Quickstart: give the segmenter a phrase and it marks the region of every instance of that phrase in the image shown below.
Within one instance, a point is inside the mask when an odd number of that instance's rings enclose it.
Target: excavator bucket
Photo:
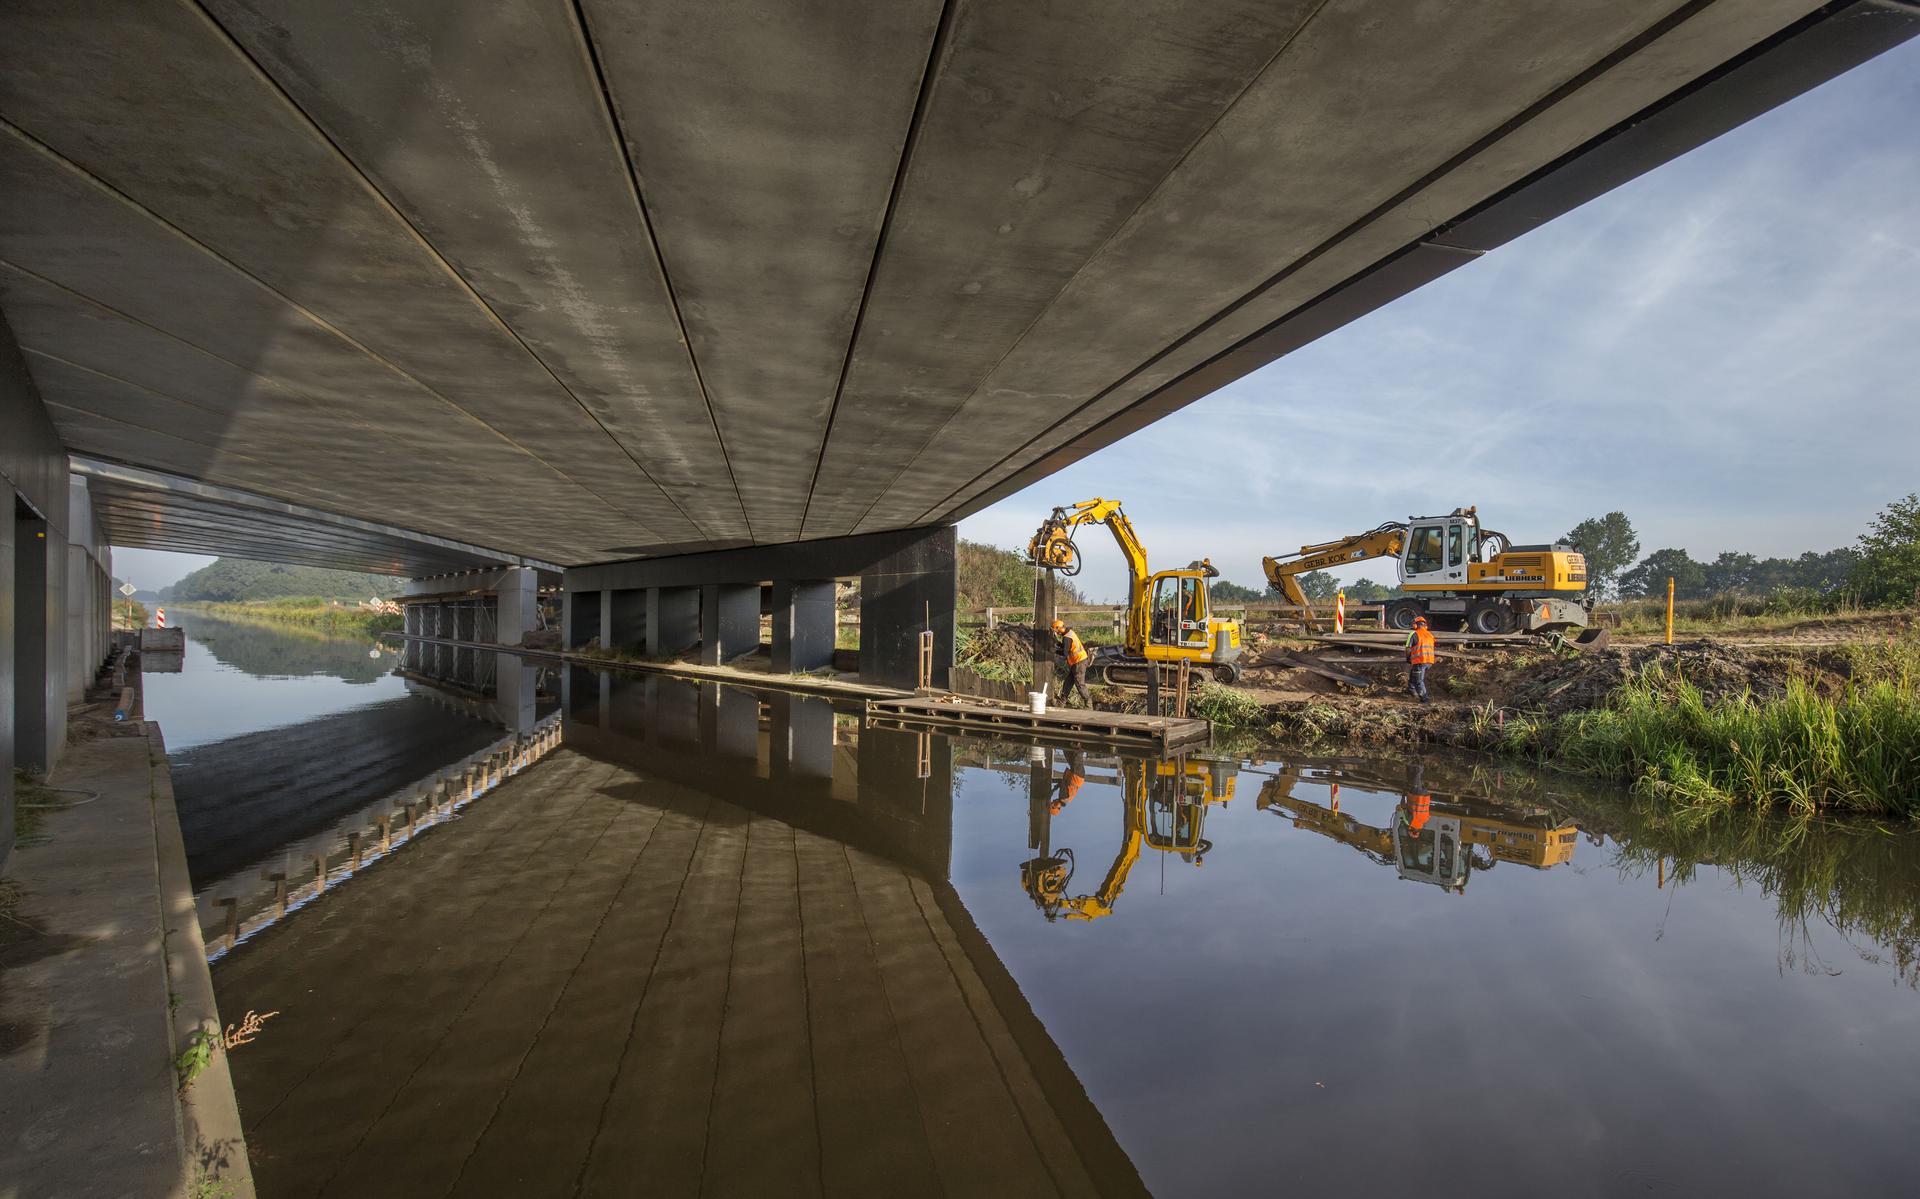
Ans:
[[[1610,642],[1611,630],[1604,627],[1591,627],[1584,629],[1572,643],[1582,651],[1596,651],[1605,648]]]

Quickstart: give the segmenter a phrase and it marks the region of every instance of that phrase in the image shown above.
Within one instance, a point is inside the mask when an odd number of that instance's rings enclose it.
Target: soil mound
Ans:
[[[1743,648],[1707,637],[1670,646],[1660,645],[1614,647],[1540,665],[1512,689],[1502,706],[1554,715],[1603,705],[1625,681],[1656,665],[1668,681],[1683,681],[1699,689],[1709,704],[1735,700],[1747,695],[1764,701],[1784,694],[1790,680],[1800,679],[1827,693],[1843,683],[1848,673],[1847,659],[1841,651],[1801,652]]]

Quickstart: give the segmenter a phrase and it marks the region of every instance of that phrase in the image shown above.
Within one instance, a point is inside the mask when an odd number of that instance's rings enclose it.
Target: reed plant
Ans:
[[[1557,767],[1631,783],[1641,793],[1696,806],[1782,805],[1799,817],[1825,812],[1856,812],[1920,818],[1920,646],[1909,637],[1853,651],[1853,678],[1826,695],[1804,680],[1789,680],[1782,694],[1763,698],[1748,694],[1711,703],[1693,683],[1654,666],[1627,680],[1604,707],[1543,719],[1509,719],[1498,731],[1496,749],[1535,756]]]

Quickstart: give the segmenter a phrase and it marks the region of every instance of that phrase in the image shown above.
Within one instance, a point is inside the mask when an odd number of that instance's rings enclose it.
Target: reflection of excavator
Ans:
[[[1095,499],[1055,510],[1031,538],[1027,553],[1031,562],[1069,576],[1078,574],[1082,563],[1073,535],[1082,524],[1106,524],[1127,562],[1129,582],[1127,631],[1123,648],[1099,647],[1089,667],[1089,677],[1104,684],[1145,684],[1148,662],[1176,663],[1184,659],[1198,666],[1209,666],[1216,680],[1230,684],[1237,675],[1236,662],[1241,652],[1240,622],[1210,616],[1208,580],[1219,572],[1204,558],[1183,569],[1149,573],[1146,553],[1118,501]]]
[[[1153,762],[1122,758],[1119,764],[1124,796],[1124,834],[1121,848],[1096,892],[1074,897],[1067,893],[1076,863],[1070,847],[1054,852],[1050,846],[1051,817],[1069,802],[1084,769],[1077,753],[1071,753],[1060,783],[1054,784],[1049,765],[1035,764],[1030,844],[1037,856],[1021,864],[1021,885],[1050,921],[1058,918],[1092,920],[1111,913],[1144,846],[1171,854],[1199,867],[1212,844],[1202,835],[1207,807],[1232,800],[1237,772],[1233,763],[1184,758]]]
[[[1504,804],[1458,795],[1435,802],[1425,789],[1421,768],[1416,763],[1411,779],[1400,784],[1353,773],[1346,777],[1371,789],[1399,790],[1403,796],[1390,827],[1382,828],[1362,823],[1339,810],[1338,779],[1329,774],[1330,806],[1295,797],[1292,793],[1303,774],[1289,765],[1264,785],[1256,803],[1259,810],[1273,810],[1291,817],[1295,826],[1351,846],[1382,865],[1392,865],[1399,877],[1462,893],[1473,868],[1488,869],[1501,860],[1543,870],[1571,860],[1579,830],[1573,821],[1544,808]]]
[[[1388,629],[1410,630],[1416,617],[1425,615],[1435,624],[1486,634],[1502,634],[1518,630],[1550,634],[1590,624],[1583,600],[1588,584],[1584,555],[1567,545],[1511,546],[1506,535],[1482,528],[1473,506],[1443,516],[1412,518],[1408,523],[1388,522],[1360,535],[1302,547],[1297,553],[1262,560],[1269,583],[1297,606],[1308,602],[1297,576],[1311,571],[1383,557],[1394,558],[1401,586],[1410,595],[1387,603],[1381,620]],[[1599,640],[1598,631],[1589,631],[1582,644]]]

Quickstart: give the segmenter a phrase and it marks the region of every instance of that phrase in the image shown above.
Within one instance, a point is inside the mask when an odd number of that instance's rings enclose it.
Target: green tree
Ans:
[[[1034,601],[1033,587],[1036,568],[1019,553],[972,541],[961,540],[956,547],[957,604],[962,608],[1031,606]],[[1057,579],[1057,602],[1085,604],[1084,595],[1065,577]]]
[[[1676,598],[1695,598],[1706,594],[1706,567],[1694,560],[1683,549],[1665,548],[1653,552],[1631,569],[1623,573],[1619,581],[1619,593],[1626,598],[1661,598],[1665,597],[1667,578],[1674,578]]]
[[[1610,594],[1621,574],[1639,558],[1640,543],[1625,513],[1615,511],[1602,516],[1581,521],[1563,539],[1575,545],[1585,557],[1589,590],[1597,595]]]
[[[1343,589],[1350,600],[1369,603],[1382,601],[1391,597],[1395,590],[1366,578],[1362,578]]]
[[[1296,578],[1308,600],[1321,601],[1333,599],[1339,588],[1337,580],[1329,573],[1317,570],[1304,573]]]
[[[1707,594],[1723,594],[1747,592],[1756,589],[1759,563],[1753,554],[1726,551],[1718,555],[1714,561],[1705,567]]]
[[[1869,530],[1859,537],[1859,560],[1853,572],[1854,582],[1864,602],[1876,605],[1902,605],[1914,602],[1920,587],[1920,492],[1891,503],[1876,516]]]
[[[1214,601],[1237,604],[1257,601],[1263,598],[1263,592],[1222,579],[1209,582],[1209,593]]]

